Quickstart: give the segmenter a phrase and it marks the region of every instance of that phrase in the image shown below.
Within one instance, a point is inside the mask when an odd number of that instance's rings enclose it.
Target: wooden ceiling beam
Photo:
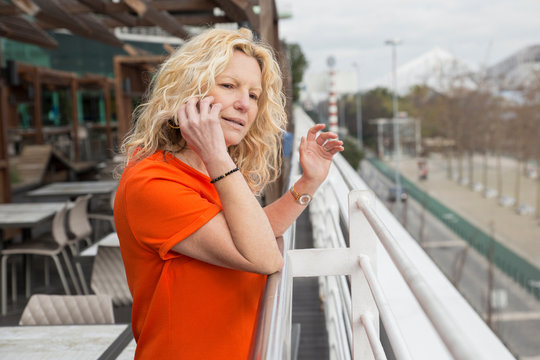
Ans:
[[[47,85],[51,85],[67,87],[73,79],[76,79],[77,77],[76,73],[58,70],[22,63],[18,63],[18,73],[27,80],[35,78],[37,72],[39,73],[40,83],[45,86]]]
[[[211,0],[186,0],[180,1],[176,0],[160,1],[153,1],[149,2],[153,8],[159,11],[179,12],[190,11],[212,11],[217,5]],[[105,4],[105,14],[120,13],[131,11],[131,7],[125,2],[115,3],[110,2]]]
[[[165,43],[164,42],[163,47],[167,52],[167,53],[171,54],[174,53],[175,49],[174,47],[169,44]]]
[[[158,10],[162,10],[167,11],[172,13],[177,12],[202,11],[212,11],[216,6],[215,2],[210,0],[185,0],[181,1],[175,0],[152,0],[151,2],[152,6]]]
[[[194,14],[173,15],[176,21],[184,25],[191,26],[211,25],[219,23],[225,23],[230,22],[229,18],[225,16],[216,16],[209,14],[200,13]],[[123,26],[121,23],[114,19],[109,18],[105,18],[101,21],[106,27],[110,28],[114,28]],[[143,27],[147,27],[156,26],[155,24],[145,19],[140,18],[136,18],[135,24],[133,26]]]
[[[213,14],[203,13],[196,13],[194,14],[185,14],[173,15],[174,18],[179,22],[185,25],[194,26],[208,25],[212,25],[218,23],[225,23],[229,22],[229,18],[225,16],[214,16]]]
[[[117,47],[124,47],[124,42],[119,39],[95,16],[91,14],[81,14],[83,15],[78,15],[79,19],[87,26],[90,28],[91,32],[85,36],[105,43]]]
[[[110,45],[116,47],[124,47],[125,43],[121,40],[116,37],[105,25],[101,24],[102,29],[97,27],[88,31],[82,31],[71,29],[70,30],[73,34]],[[58,29],[58,27],[51,24],[38,21],[39,27],[44,30],[51,30]],[[87,19],[81,18],[81,20],[86,22]],[[85,14],[84,17],[88,16],[88,14]],[[88,23],[87,24],[89,26],[93,26]]]
[[[24,28],[15,29],[13,24],[0,23],[0,35],[50,48],[58,46],[56,41],[42,30],[65,28],[77,35],[85,37],[114,46],[123,48],[129,55],[142,55],[144,51],[128,46],[114,35],[110,28],[125,26],[131,27],[140,26],[157,26],[172,35],[184,39],[191,36],[184,26],[202,26],[233,21],[240,23],[248,22],[253,30],[260,33],[260,26],[259,15],[255,15],[253,11],[253,4],[259,2],[251,0],[123,0],[115,4],[109,0],[10,0],[10,4],[5,0],[0,0],[0,17],[25,19],[21,15],[29,16],[34,19],[20,21],[26,21]],[[214,16],[217,6],[226,14],[222,16]]]
[[[105,14],[115,20],[121,24],[120,26],[127,26],[131,27],[136,26],[136,22],[137,18],[129,14],[125,13],[107,13],[106,8],[106,4],[101,0],[79,0],[79,2],[85,5],[92,10],[101,14]]]
[[[216,4],[221,8],[232,21],[240,23],[243,22],[249,22],[253,30],[259,31],[259,17],[253,12],[253,8],[252,4],[250,0],[215,0]]]
[[[93,13],[93,9],[89,8],[86,4],[82,3],[82,1],[64,0],[54,0],[58,6],[62,7],[63,10],[68,13],[73,14],[80,14]],[[45,0],[48,1],[50,0]]]
[[[171,35],[179,37],[183,39],[189,38],[191,34],[184,29],[182,25],[175,20],[168,12],[156,10],[151,4],[151,3],[145,0],[124,0],[124,2],[142,18],[147,20],[160,27]]]
[[[0,35],[13,40],[29,43],[47,48],[56,48],[58,44],[55,39],[42,30],[35,24],[24,18],[19,16],[0,16],[0,24],[2,24],[2,29],[0,29]]]
[[[117,61],[125,65],[139,66],[142,65],[158,65],[162,63],[162,62],[166,60],[166,56],[162,55],[148,55],[135,57],[131,57],[118,55],[113,58]]]
[[[21,15],[24,13],[19,9],[11,4],[5,3],[1,2],[3,3],[0,3],[0,16],[16,16]]]
[[[91,31],[75,17],[64,11],[56,2],[56,0],[12,0],[13,4],[26,14],[31,16],[40,21],[52,24],[58,28],[65,28],[69,30],[81,32]]]
[[[78,77],[76,80],[79,85],[79,89],[93,89],[102,90],[107,83],[110,87],[114,86],[114,79],[110,78],[106,76],[94,74],[90,74],[86,73],[82,77]]]
[[[216,0],[216,4],[221,8],[232,21],[237,22],[242,22],[249,21],[243,8],[248,5],[249,0]]]
[[[85,14],[81,15],[71,14],[62,9],[62,5],[72,5],[76,2],[72,0],[66,0],[62,1],[56,0],[13,0],[13,3],[20,9],[40,22],[47,23],[54,28],[65,28],[75,34],[85,37],[117,47],[121,47],[125,44],[120,40],[92,14]]]
[[[123,49],[128,55],[133,56],[144,56],[151,55],[151,53],[147,51],[134,46],[129,44],[125,44],[123,47]]]

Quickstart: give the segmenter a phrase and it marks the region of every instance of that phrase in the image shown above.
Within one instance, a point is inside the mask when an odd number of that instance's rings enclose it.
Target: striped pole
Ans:
[[[335,59],[331,56],[327,59],[327,63],[329,67],[329,112],[328,116],[329,122],[329,130],[333,132],[338,133],[338,115],[337,98],[335,90],[335,86],[334,77],[335,73],[333,69],[335,64]]]

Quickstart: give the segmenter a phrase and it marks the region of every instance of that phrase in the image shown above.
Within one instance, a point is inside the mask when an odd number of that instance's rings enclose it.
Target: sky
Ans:
[[[397,47],[397,66],[412,60],[436,47],[442,48],[457,57],[475,66],[486,66],[493,65],[527,46],[540,44],[540,1],[536,0],[394,0],[276,0],[278,12],[291,12],[293,17],[279,21],[279,37],[290,43],[299,43],[309,63],[306,73],[319,73],[327,70],[327,59],[331,54],[336,60],[336,71],[355,71],[353,63],[357,63],[359,86],[382,77],[391,72],[392,67],[391,46],[385,45],[387,39],[398,39],[403,42]]]

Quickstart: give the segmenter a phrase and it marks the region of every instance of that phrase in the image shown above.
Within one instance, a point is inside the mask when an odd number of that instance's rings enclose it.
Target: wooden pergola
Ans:
[[[19,64],[13,68],[6,67],[0,76],[0,202],[9,202],[11,197],[8,146],[8,129],[18,121],[14,116],[13,99],[21,89],[12,84],[13,71],[26,78],[26,83],[33,83],[34,129],[25,135],[33,138],[37,144],[41,143],[43,136],[40,105],[42,84],[64,87],[71,93],[72,124],[69,129],[75,145],[75,159],[79,159],[77,108],[75,97],[77,90],[90,87],[101,89],[105,97],[106,121],[102,126],[106,134],[107,146],[113,146],[113,127],[119,140],[131,127],[132,97],[143,95],[147,82],[149,71],[163,60],[163,56],[154,56],[123,41],[115,35],[115,28],[159,28],[171,36],[183,39],[190,38],[193,27],[205,27],[223,23],[234,23],[251,28],[264,41],[272,45],[284,65],[286,60],[281,52],[278,34],[278,17],[275,0],[123,0],[116,2],[109,0],[9,0],[0,0],[0,37],[53,49],[58,46],[56,40],[46,32],[57,29],[65,29],[75,35],[87,38],[120,48],[126,52],[127,56],[116,56],[114,60],[115,82],[102,76],[90,75],[79,77],[71,73]],[[111,124],[111,94],[115,91],[117,124]],[[284,66],[284,75],[289,73]]]

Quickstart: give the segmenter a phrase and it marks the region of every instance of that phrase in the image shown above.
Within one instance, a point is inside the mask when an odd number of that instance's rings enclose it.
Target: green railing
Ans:
[[[472,224],[464,218],[419,188],[413,183],[406,178],[400,175],[400,181],[407,190],[408,194],[425,207],[425,209],[447,226],[452,231],[468,243],[487,259],[491,258],[494,264],[537,298],[540,299],[540,289],[537,285],[540,280],[540,270],[535,266],[499,242],[482,230]],[[366,159],[391,181],[395,181],[395,172],[386,164],[375,158]]]

